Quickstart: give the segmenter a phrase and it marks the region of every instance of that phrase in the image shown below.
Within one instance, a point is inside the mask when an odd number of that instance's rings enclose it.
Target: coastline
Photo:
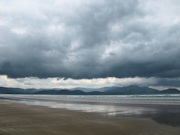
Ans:
[[[148,135],[152,134],[167,135],[180,135],[180,127],[175,127],[163,124],[158,123],[152,119],[144,117],[139,118],[131,117],[111,117],[103,116],[97,113],[90,113],[74,111],[63,109],[55,108],[51,108],[39,106],[28,105],[0,100],[0,135],[22,135],[26,134],[27,135],[37,135],[42,134],[47,135],[51,134],[52,135],[82,135],[86,134],[99,135],[107,135],[111,134],[128,135],[137,135],[144,134]]]

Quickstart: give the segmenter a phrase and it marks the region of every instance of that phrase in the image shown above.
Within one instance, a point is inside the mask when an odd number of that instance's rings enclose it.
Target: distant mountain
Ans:
[[[104,87],[96,89],[96,91],[99,91],[104,92],[110,90],[117,89],[115,88],[119,88],[121,87],[113,86],[111,87]]]
[[[180,95],[180,91],[176,89],[169,89],[161,91],[154,89],[146,87],[132,86],[128,86],[126,87],[106,87],[97,89],[94,91],[86,91],[78,90],[60,89],[28,89],[12,88],[0,87],[0,94],[43,94],[64,95],[127,95],[144,94],[177,94],[179,93]]]
[[[0,94],[32,94],[39,91],[40,90],[34,89],[28,89],[14,88],[0,87]]]
[[[179,90],[172,88],[171,89],[167,89],[159,92],[163,93],[161,94],[179,94],[180,92]]]
[[[114,88],[118,88],[120,87],[112,86],[114,87],[109,87],[95,88],[87,88],[79,87],[71,89],[69,90],[80,90],[85,92],[89,92],[96,91],[103,92],[109,90],[116,89]]]
[[[45,90],[33,93],[36,94],[51,94],[64,95],[83,95],[86,93],[80,90],[76,90],[72,91],[65,89],[61,89],[63,90]]]
[[[85,92],[80,90],[70,90],[65,89],[61,90],[48,90],[40,91],[33,94],[48,94],[63,95],[101,95],[102,93],[98,91]]]
[[[77,88],[73,88],[69,90],[80,90],[85,92],[89,92],[96,91],[96,88],[87,88],[79,87],[75,87]]]
[[[118,95],[128,95],[133,94],[131,95],[136,94],[158,94],[159,92],[158,90],[146,87],[131,86],[126,86],[128,87],[120,87],[110,90],[103,92],[107,94],[113,95],[117,94]]]

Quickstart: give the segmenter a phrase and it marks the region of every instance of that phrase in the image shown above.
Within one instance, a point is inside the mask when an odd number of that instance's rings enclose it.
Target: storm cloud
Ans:
[[[23,1],[19,0],[14,1],[10,0],[0,2],[0,74],[14,78],[33,77],[43,78],[54,77],[80,79],[85,79],[111,77],[123,78],[128,77],[143,77],[176,78],[180,78],[180,23],[180,2],[177,0],[159,0],[155,1],[149,0],[104,0],[98,1],[92,0],[88,1],[80,0],[75,1],[73,0],[48,0],[44,1],[40,0],[27,0]]]

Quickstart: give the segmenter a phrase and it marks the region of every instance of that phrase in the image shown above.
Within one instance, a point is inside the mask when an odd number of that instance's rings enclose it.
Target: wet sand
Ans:
[[[97,113],[89,113],[73,111],[62,109],[44,107],[27,105],[15,103],[4,101],[0,101],[0,135],[180,135],[180,127],[176,126],[171,126],[163,124],[158,123],[152,119],[148,118],[122,117],[111,117],[103,116]]]

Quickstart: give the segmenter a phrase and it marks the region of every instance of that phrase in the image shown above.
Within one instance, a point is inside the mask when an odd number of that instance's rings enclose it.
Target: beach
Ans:
[[[19,103],[15,103],[1,100],[0,103],[0,135],[41,135],[39,134],[48,135],[106,135],[148,135],[180,135],[180,126],[173,126],[159,123],[154,120],[147,117],[114,117],[104,116],[98,113],[94,113],[90,112],[91,113],[70,110],[57,108],[50,108],[41,106],[27,105]]]

